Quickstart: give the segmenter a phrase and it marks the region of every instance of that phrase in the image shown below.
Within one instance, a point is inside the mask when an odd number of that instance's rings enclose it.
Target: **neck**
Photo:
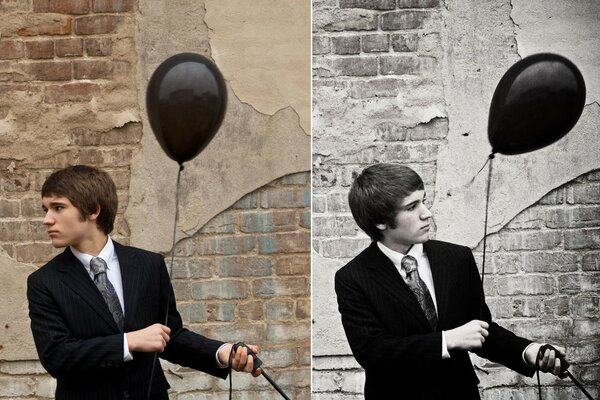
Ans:
[[[102,232],[98,234],[81,241],[82,242],[72,245],[77,251],[94,256],[98,256],[106,244],[108,240],[108,236]]]
[[[411,248],[412,248],[413,244],[403,244],[394,242],[390,242],[385,240],[380,241],[382,242],[381,243],[390,249],[400,253],[406,255]]]

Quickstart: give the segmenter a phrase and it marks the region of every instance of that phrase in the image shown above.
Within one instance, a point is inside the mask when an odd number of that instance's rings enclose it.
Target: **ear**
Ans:
[[[96,211],[95,211],[87,217],[91,221],[96,221],[101,211],[101,207],[98,205]]]
[[[387,229],[387,224],[377,224],[375,225],[379,230],[384,231]]]

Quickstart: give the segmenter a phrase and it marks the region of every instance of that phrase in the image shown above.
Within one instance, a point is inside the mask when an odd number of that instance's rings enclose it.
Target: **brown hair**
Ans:
[[[416,191],[424,189],[424,184],[420,176],[412,169],[403,165],[382,163],[373,165],[364,169],[354,181],[349,193],[349,205],[353,216],[358,226],[370,236],[373,241],[380,241],[383,237],[381,231],[377,228],[377,224],[386,224],[392,229],[396,227],[395,218],[398,211],[398,206],[404,198]]]
[[[53,195],[66,197],[79,211],[82,220],[100,208],[100,213],[96,221],[100,230],[106,234],[110,233],[113,229],[118,206],[118,201],[115,184],[111,177],[106,172],[91,166],[81,165],[75,165],[54,172],[47,178],[42,187],[41,196],[46,197]]]

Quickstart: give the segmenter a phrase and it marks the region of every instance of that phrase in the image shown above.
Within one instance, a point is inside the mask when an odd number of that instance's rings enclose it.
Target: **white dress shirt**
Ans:
[[[380,242],[376,242],[379,248],[392,262],[406,283],[407,278],[406,273],[401,266],[402,258],[406,255],[412,255],[417,261],[419,275],[427,287],[431,295],[436,312],[436,315],[438,312],[435,291],[431,269],[429,261],[423,249],[423,245],[421,243],[412,245],[407,254],[403,254],[387,247]],[[446,343],[445,334],[442,330],[442,347],[441,352],[443,360],[444,359],[450,358]]]
[[[106,274],[108,279],[114,288],[120,303],[123,314],[125,318],[123,289],[120,266],[117,256],[114,250],[114,245],[110,236],[108,236],[107,242],[97,257],[101,258],[106,262],[107,266]],[[95,256],[80,252],[71,246],[70,249],[77,259],[82,263],[91,279],[93,280],[94,274],[90,265],[91,259]],[[127,337],[126,333],[124,333],[124,339],[123,356],[124,361],[129,361],[133,359],[132,355],[129,351]]]

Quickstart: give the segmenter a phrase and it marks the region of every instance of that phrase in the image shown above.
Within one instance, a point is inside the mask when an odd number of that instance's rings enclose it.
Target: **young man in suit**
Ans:
[[[530,377],[534,374],[537,355],[541,345],[520,337],[492,322],[490,312],[484,300],[479,274],[471,250],[466,247],[429,239],[432,215],[425,204],[424,184],[418,174],[408,167],[392,164],[378,164],[366,168],[354,181],[349,194],[349,204],[357,225],[372,238],[371,245],[338,271],[335,277],[335,288],[344,329],[354,356],[365,371],[366,379],[364,393],[366,399],[396,399],[425,400],[459,399],[463,400],[480,399],[477,385],[479,381],[468,356],[468,350]],[[560,374],[560,361],[552,351],[546,351],[538,362],[538,367],[543,371]]]
[[[47,178],[42,188],[42,203],[45,214],[43,222],[54,247],[67,249],[28,277],[27,292],[32,333],[42,365],[57,380],[56,399],[147,399],[168,399],[167,391],[169,387],[155,353],[159,353],[161,358],[223,378],[227,377],[230,368],[260,376],[260,369],[253,371],[253,359],[242,346],[234,354],[231,344],[207,338],[183,328],[169,276],[162,255],[116,243],[110,238],[117,210],[117,196],[115,184],[106,172],[87,166],[73,166],[55,172]],[[250,346],[255,353],[258,346]]]

